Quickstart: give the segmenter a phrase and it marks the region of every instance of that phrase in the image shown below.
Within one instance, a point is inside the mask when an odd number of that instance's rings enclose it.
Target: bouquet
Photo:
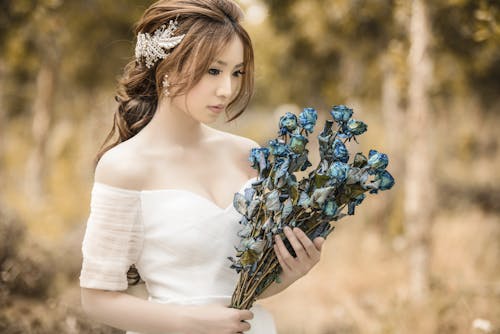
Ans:
[[[239,222],[242,226],[238,234],[241,243],[236,247],[236,258],[230,257],[231,266],[239,275],[239,280],[233,293],[230,307],[241,309],[249,309],[259,294],[275,281],[279,283],[280,266],[273,249],[275,234],[284,239],[284,226],[301,228],[311,240],[319,236],[326,238],[333,231],[335,222],[348,215],[354,215],[356,206],[362,203],[367,193],[374,194],[381,190],[390,189],[394,184],[394,179],[387,170],[388,158],[386,154],[370,149],[368,157],[357,152],[352,159],[344,143],[353,140],[357,143],[356,137],[367,131],[367,124],[352,118],[353,110],[344,105],[336,105],[331,111],[332,120],[326,120],[323,130],[318,136],[319,144],[320,162],[307,176],[298,181],[295,172],[304,171],[312,165],[308,159],[308,135],[313,132],[317,119],[317,111],[312,108],[306,108],[297,116],[288,112],[280,118],[278,137],[269,141],[268,147],[253,148],[250,153],[249,160],[253,168],[258,170],[258,178],[242,193],[236,193],[233,200],[233,206],[242,216]],[[287,250],[295,257],[295,253],[288,240],[284,240]]]

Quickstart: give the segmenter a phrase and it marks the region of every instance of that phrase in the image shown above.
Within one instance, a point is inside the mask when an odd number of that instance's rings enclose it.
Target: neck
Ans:
[[[185,148],[195,148],[202,142],[206,135],[207,126],[194,119],[188,114],[180,110],[174,110],[170,103],[170,99],[160,99],[154,116],[148,125],[141,130],[141,135],[146,141],[152,145],[158,145],[170,147],[175,146],[181,146]]]

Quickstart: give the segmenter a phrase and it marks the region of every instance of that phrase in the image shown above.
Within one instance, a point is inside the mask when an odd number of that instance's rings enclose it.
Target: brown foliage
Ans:
[[[13,334],[92,333],[104,334],[121,333],[121,331],[89,321],[78,306],[78,301],[77,291],[71,291],[71,297],[61,298],[57,283],[59,279],[74,279],[76,268],[81,262],[76,254],[64,251],[60,252],[61,248],[74,249],[74,244],[80,242],[80,237],[69,238],[72,244],[66,244],[46,246],[30,238],[26,230],[25,224],[16,216],[0,211],[0,334]],[[71,304],[66,301],[72,299]],[[66,261],[60,261],[62,257]]]

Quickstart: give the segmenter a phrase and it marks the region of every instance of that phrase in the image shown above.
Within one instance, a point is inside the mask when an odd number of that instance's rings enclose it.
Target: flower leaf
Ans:
[[[267,194],[267,198],[266,199],[265,204],[268,211],[279,211],[281,206],[279,199],[280,192],[276,189],[271,192]]]
[[[246,215],[248,206],[246,201],[245,196],[240,193],[236,193],[233,199],[233,205],[238,212],[243,215]]]

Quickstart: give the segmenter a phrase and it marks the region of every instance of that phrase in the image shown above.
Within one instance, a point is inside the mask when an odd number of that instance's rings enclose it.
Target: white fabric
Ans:
[[[135,264],[146,285],[150,300],[159,303],[191,304],[218,303],[229,306],[232,292],[239,277],[234,270],[229,268],[231,262],[226,258],[235,254],[234,247],[240,242],[236,232],[241,228],[238,222],[241,216],[230,203],[226,208],[221,208],[207,198],[186,190],[174,189],[145,190],[139,191],[123,189],[95,182],[92,192],[91,210],[82,247],[83,263],[79,284],[83,287],[110,290],[123,290],[127,288],[126,272],[131,264]],[[274,322],[270,313],[256,304],[252,309],[255,318],[250,321],[253,329],[245,333],[260,334],[271,334],[276,333]],[[253,179],[249,179],[240,189],[239,193],[248,186]]]
[[[126,290],[127,284],[126,274],[131,264],[138,262],[143,240],[143,225],[141,219],[141,201],[139,192],[115,189],[95,183],[91,197],[90,213],[82,246],[83,260],[80,282],[82,287],[109,290]]]

